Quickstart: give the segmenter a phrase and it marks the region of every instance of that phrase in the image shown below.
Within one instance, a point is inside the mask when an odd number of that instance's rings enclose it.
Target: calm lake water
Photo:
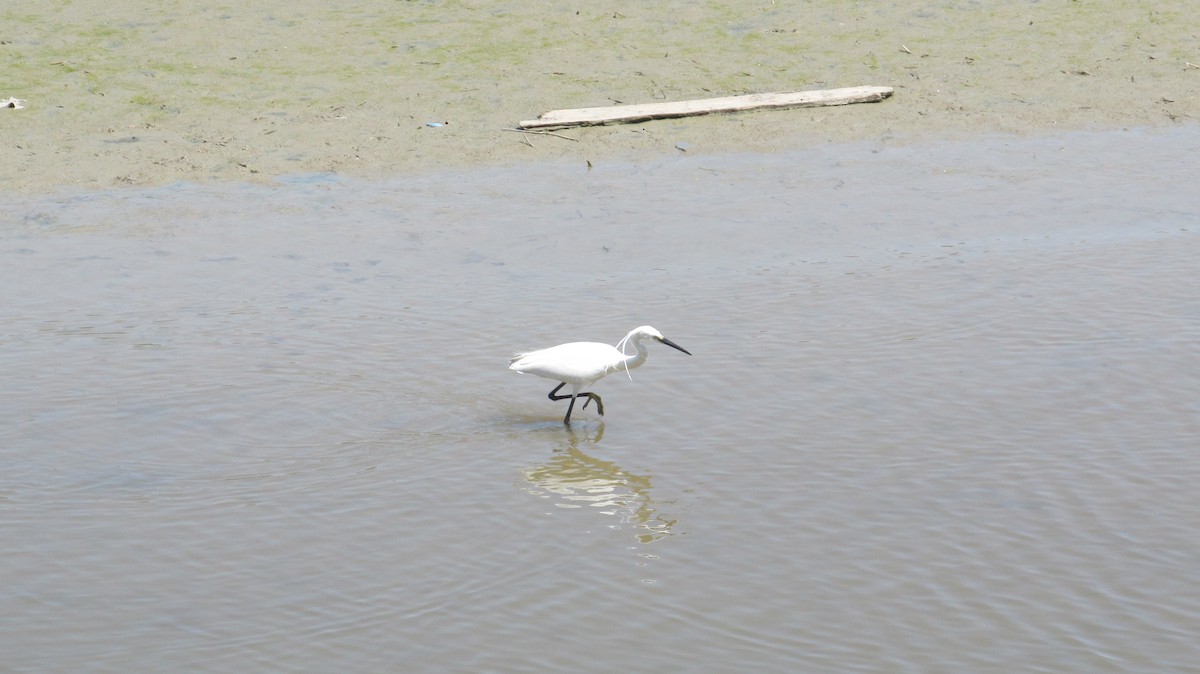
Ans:
[[[904,147],[867,143],[772,156],[679,155],[637,165],[531,165],[365,183],[324,176],[293,177],[277,186],[179,186],[60,197],[0,199],[0,532],[0,649],[6,671],[853,672],[1194,672],[1200,657],[1200,127],[1129,131]],[[654,345],[645,368],[597,383],[608,416],[577,410],[573,429],[562,427],[565,403],[545,399],[554,382],[507,371],[510,353],[575,340],[615,341],[636,325],[652,324],[695,356]]]

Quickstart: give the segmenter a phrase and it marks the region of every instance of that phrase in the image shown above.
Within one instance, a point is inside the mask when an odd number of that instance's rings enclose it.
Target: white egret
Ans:
[[[517,354],[510,361],[510,369],[522,373],[527,373],[562,382],[549,393],[548,398],[554,400],[571,399],[563,424],[568,425],[576,398],[582,396],[586,398],[583,408],[594,399],[600,416],[605,414],[601,397],[592,392],[580,392],[584,386],[592,384],[609,374],[622,370],[627,372],[640,366],[645,362],[648,353],[641,339],[652,339],[691,355],[687,350],[667,339],[655,327],[641,326],[631,331],[614,347],[608,344],[592,342],[572,342],[540,350]],[[555,395],[567,384],[572,385],[572,393],[568,395]],[[634,354],[625,354],[625,344],[631,344],[635,350]]]

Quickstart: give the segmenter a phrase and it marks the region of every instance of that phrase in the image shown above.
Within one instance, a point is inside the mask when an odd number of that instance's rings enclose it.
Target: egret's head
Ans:
[[[633,332],[639,337],[646,338],[650,338],[676,349],[688,355],[693,355],[682,347],[666,338],[656,329],[650,326],[641,326]]]
[[[645,325],[637,328],[633,331],[636,336],[642,338],[652,338],[660,341],[664,339],[664,335],[652,326]]]

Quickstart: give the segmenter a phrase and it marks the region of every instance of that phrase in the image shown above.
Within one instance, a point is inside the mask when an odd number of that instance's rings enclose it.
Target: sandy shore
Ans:
[[[6,161],[0,164],[0,189],[21,192],[218,180],[268,181],[283,174],[330,172],[372,177],[474,165],[565,158],[593,162],[675,152],[769,151],[851,140],[903,143],[989,132],[1037,133],[1049,130],[1197,123],[1200,110],[1200,44],[1191,3],[1177,0],[1149,4],[1124,1],[969,4],[801,2],[531,3],[364,0],[344,3],[268,0],[238,7],[184,3],[70,2],[64,6],[36,0],[1,11],[0,50],[6,63],[0,97],[25,99],[25,109],[0,109]],[[564,131],[571,140],[505,130],[550,109],[860,85],[893,86],[896,96],[878,104],[713,116]]]

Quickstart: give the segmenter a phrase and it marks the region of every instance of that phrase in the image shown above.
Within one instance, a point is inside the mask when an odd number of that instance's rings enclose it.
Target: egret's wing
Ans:
[[[547,378],[570,383],[590,383],[610,372],[612,366],[619,362],[622,356],[613,346],[591,342],[574,342],[536,351],[515,355],[510,364],[510,369],[523,373],[533,374]]]

